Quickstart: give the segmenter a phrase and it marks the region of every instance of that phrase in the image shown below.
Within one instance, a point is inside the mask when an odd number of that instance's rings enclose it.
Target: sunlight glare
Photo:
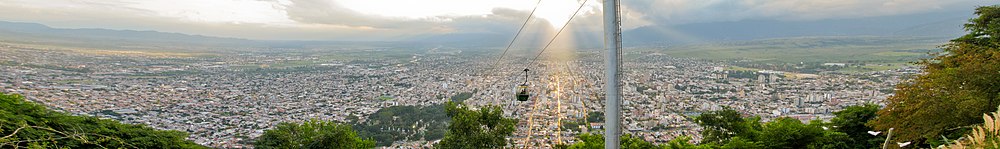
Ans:
[[[572,0],[543,0],[539,6],[538,10],[536,10],[535,15],[538,19],[542,19],[547,21],[552,27],[557,29],[563,26],[569,19],[574,13],[579,6],[584,1]]]

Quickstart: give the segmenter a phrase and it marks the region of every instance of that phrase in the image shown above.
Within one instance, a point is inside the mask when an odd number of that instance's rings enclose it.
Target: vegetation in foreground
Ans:
[[[396,106],[383,108],[368,116],[364,122],[360,122],[356,119],[349,117],[349,121],[353,126],[354,130],[358,130],[358,135],[364,138],[371,138],[375,140],[378,146],[389,146],[396,141],[438,140],[443,138],[447,130],[447,126],[450,122],[450,118],[446,113],[445,105],[438,104],[427,106]]]
[[[955,149],[978,148],[986,148],[993,149],[1000,148],[1000,110],[987,114],[983,114],[984,124],[974,127],[970,133],[965,136],[963,140],[959,140],[945,146],[944,148]]]
[[[477,110],[471,109],[459,103],[449,102],[446,105],[446,110],[449,117],[451,117],[451,124],[448,125],[448,130],[444,138],[434,147],[445,149],[489,148],[502,148],[507,146],[507,142],[506,137],[511,136],[516,129],[517,120],[512,118],[503,117],[503,110],[498,106],[489,106],[481,107]]]
[[[26,100],[22,96],[18,95],[0,93],[0,148],[208,148],[184,139],[188,136],[185,132],[176,131],[158,130],[147,126],[141,125],[124,124],[117,121],[88,116],[74,116],[64,113],[50,110],[45,107]]]
[[[690,137],[679,137],[665,144],[655,145],[642,139],[627,135],[620,136],[622,148],[653,148],[676,149],[744,149],[767,148],[778,149],[782,148],[807,149],[848,148],[878,148],[884,140],[878,136],[873,136],[867,133],[870,128],[863,124],[872,119],[880,106],[866,103],[866,105],[852,106],[835,113],[836,117],[830,122],[824,122],[820,120],[814,120],[806,124],[797,119],[787,118],[780,118],[767,122],[761,122],[759,117],[743,117],[739,112],[729,108],[723,110],[707,112],[695,118],[699,125],[705,129],[700,133],[704,137],[700,144],[693,144]],[[569,145],[561,145],[562,148],[577,149],[595,149],[604,148],[604,142],[603,135],[597,134],[584,134],[579,136],[579,142]]]
[[[273,129],[265,131],[263,135],[256,139],[254,146],[261,149],[281,149],[304,148],[314,149],[323,148],[356,149],[369,148],[375,148],[376,144],[374,140],[360,138],[356,132],[352,130],[351,126],[340,124],[334,122],[315,120],[316,119],[299,124],[284,122],[279,124]]]
[[[691,144],[689,138],[682,137],[660,145],[655,145],[629,135],[622,136],[622,147],[629,148],[847,148],[877,148],[882,145],[882,136],[870,131],[895,129],[891,143],[911,142],[915,143],[908,146],[901,144],[897,147],[930,147],[943,144],[953,144],[943,147],[958,148],[999,148],[997,142],[1000,131],[1000,112],[995,106],[1000,103],[1000,5],[980,7],[976,11],[977,16],[964,26],[970,33],[943,46],[944,53],[918,63],[925,66],[925,72],[910,82],[899,85],[895,96],[890,97],[887,106],[881,110],[875,105],[852,106],[835,113],[836,117],[830,122],[814,120],[807,124],[792,118],[780,118],[767,122],[761,122],[759,117],[742,117],[738,111],[730,109],[708,112],[694,119],[705,129],[700,133],[705,137],[700,144]],[[123,124],[116,121],[87,116],[75,116],[49,110],[42,106],[26,101],[19,95],[0,94],[0,147],[21,148],[205,148],[187,140],[184,132],[157,130],[146,126]],[[447,132],[436,148],[501,148],[507,146],[506,137],[513,133],[517,120],[501,116],[503,111],[497,106],[487,106],[476,110],[449,101],[444,110],[451,119]],[[254,143],[260,148],[371,148],[376,145],[373,140],[363,139],[347,125],[313,120],[301,124],[283,123],[276,128],[266,132]],[[603,148],[603,135],[582,134],[576,144],[557,146],[561,148]],[[989,116],[983,114],[991,111],[998,111]],[[894,148],[898,145],[887,145]]]
[[[921,147],[936,146],[946,143],[946,140],[955,140],[967,133],[975,126],[984,123],[980,115],[997,110],[997,106],[1000,102],[1000,5],[978,7],[975,12],[978,16],[964,25],[969,34],[958,38],[943,46],[944,52],[937,54],[934,58],[921,61],[917,63],[926,67],[923,74],[908,82],[899,84],[896,89],[895,95],[888,98],[886,107],[880,110],[876,119],[868,124],[879,130],[886,130],[893,128],[893,141],[903,142],[912,141]]]
[[[459,149],[470,148],[501,148],[508,145],[506,138],[515,132],[516,119],[502,117],[503,111],[497,106],[487,106],[475,110],[453,102],[447,102],[444,111],[451,120],[447,132],[435,148],[455,148]],[[282,123],[275,128],[267,131],[253,143],[256,148],[371,148],[376,147],[376,140],[362,138],[348,125],[327,121],[311,120],[302,124]],[[392,144],[392,141],[379,143]]]

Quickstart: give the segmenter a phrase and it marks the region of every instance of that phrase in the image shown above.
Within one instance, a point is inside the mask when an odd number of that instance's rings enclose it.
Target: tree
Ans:
[[[343,125],[328,121],[322,121],[313,119],[300,124],[290,123],[284,122],[277,125],[274,129],[268,130],[253,143],[256,148],[268,149],[277,148],[281,149],[300,148],[337,148],[350,149],[375,148],[375,141],[358,137],[357,133],[352,130],[350,125]]]
[[[868,104],[860,106],[851,106],[834,113],[838,116],[833,119],[833,123],[828,123],[818,119],[813,120],[806,124],[797,119],[784,117],[774,119],[769,122],[761,123],[759,117],[744,118],[735,110],[728,108],[718,111],[707,112],[696,118],[700,126],[705,129],[702,133],[705,138],[698,148],[708,147],[730,149],[765,148],[806,148],[815,149],[838,148],[870,148],[874,146],[867,144],[858,144],[848,132],[853,133],[862,141],[879,140],[867,134],[868,128],[864,124],[874,116],[879,107],[875,105]],[[692,148],[682,144],[667,144],[665,148]],[[675,143],[683,138],[670,141]],[[873,143],[876,148],[881,143]]]
[[[842,132],[832,131],[822,131],[822,135],[816,137],[812,142],[807,145],[807,148],[812,149],[836,149],[857,148],[871,148],[871,147],[855,145],[851,145],[852,138],[846,134]]]
[[[845,133],[853,141],[849,143],[855,146],[851,148],[876,148],[880,147],[884,140],[884,138],[870,135],[866,132],[873,130],[871,127],[864,125],[876,117],[876,113],[880,107],[874,104],[863,104],[865,105],[849,106],[840,111],[835,112],[833,113],[837,116],[830,120],[832,124],[837,131]]]
[[[723,110],[706,112],[695,118],[695,121],[705,129],[700,133],[704,136],[702,142],[722,144],[725,144],[730,138],[738,136],[744,138],[753,138],[754,130],[759,130],[760,127],[759,118],[744,119],[739,112],[728,107],[724,107]]]
[[[692,139],[689,137],[680,137],[671,141],[666,144],[659,146],[655,145],[640,138],[626,134],[621,136],[620,137],[620,142],[621,148],[626,149],[650,149],[654,148],[677,149],[688,149],[711,148],[709,145],[696,145],[688,143]],[[601,134],[585,134],[578,135],[579,142],[573,144],[568,147],[570,149],[604,149],[605,145],[604,136]]]
[[[147,126],[141,125],[124,124],[113,120],[101,119],[89,116],[74,116],[64,113],[50,110],[41,105],[26,100],[20,95],[0,93],[0,148],[207,148],[187,140],[187,134],[179,131],[171,131],[157,130]]]
[[[603,149],[604,147],[604,136],[600,134],[595,134],[583,133],[585,134],[580,134],[577,139],[581,140],[580,141],[569,146],[569,149]]]
[[[763,146],[758,143],[754,142],[751,140],[746,139],[738,137],[732,137],[729,142],[723,145],[721,148],[726,149],[756,149],[763,148]]]
[[[587,122],[592,123],[603,123],[604,121],[604,116],[603,112],[595,111],[590,111],[592,112],[588,112],[588,116],[586,117],[587,121]]]
[[[824,131],[822,128],[812,127],[805,125],[799,120],[791,118],[778,118],[764,124],[763,127],[759,133],[756,140],[766,148],[784,148],[795,149],[806,148],[820,137],[823,136]]]
[[[923,60],[917,63],[925,66],[924,73],[909,81],[898,85],[894,96],[888,98],[888,102],[885,108],[879,111],[876,119],[868,124],[878,130],[887,130],[894,127],[893,141],[917,141],[921,143],[928,144],[943,136],[957,136],[968,130],[969,126],[984,122],[978,116],[984,113],[996,110],[996,105],[1000,103],[1000,56],[1000,19],[1000,5],[978,7],[975,12],[978,17],[971,19],[964,27],[969,33],[942,46],[944,52],[940,54],[933,54],[934,58]]]
[[[662,147],[660,148],[667,149],[706,149],[717,148],[719,147],[712,145],[714,144],[707,144],[697,145],[689,143],[691,139],[690,137],[686,136],[681,136],[670,141],[666,144],[662,145]]]
[[[437,140],[442,139],[447,129],[447,125],[450,118],[447,116],[444,104],[436,104],[427,106],[393,106],[380,109],[374,113],[367,116],[364,122],[354,121],[352,128],[363,138],[369,138],[373,139],[377,142],[376,146],[388,146],[397,141],[413,141],[422,139],[427,140]]]
[[[510,135],[515,131],[516,119],[503,117],[503,110],[498,106],[488,106],[482,107],[478,110],[472,110],[463,105],[452,102],[446,103],[446,112],[451,119],[449,126],[444,138],[436,146],[437,148],[448,149],[454,149],[477,148],[481,149],[490,148],[501,148],[507,145],[506,137]]]

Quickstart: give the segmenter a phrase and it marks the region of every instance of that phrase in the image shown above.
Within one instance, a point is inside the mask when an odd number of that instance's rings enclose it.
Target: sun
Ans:
[[[542,0],[537,9],[534,15],[539,19],[545,20],[554,28],[559,28],[563,26],[570,18],[574,13],[583,1],[573,0]]]

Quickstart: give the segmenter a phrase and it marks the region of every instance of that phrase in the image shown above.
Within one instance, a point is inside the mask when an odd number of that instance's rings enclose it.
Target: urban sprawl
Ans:
[[[429,48],[421,49],[364,48],[332,50],[259,49],[240,49],[236,52],[217,54],[179,54],[153,51],[139,52],[104,50],[67,50],[0,44],[0,91],[19,94],[57,110],[80,115],[90,115],[158,128],[188,132],[196,143],[214,147],[247,147],[252,140],[280,122],[294,122],[315,119],[345,122],[350,117],[364,118],[382,108],[406,105],[426,106],[444,103],[457,94],[473,94],[464,104],[473,107],[496,105],[502,107],[508,116],[519,119],[518,130],[509,138],[513,147],[547,148],[560,143],[571,143],[579,133],[602,133],[603,122],[588,122],[575,128],[565,128],[562,123],[582,121],[595,112],[603,112],[605,85],[603,53],[595,49],[573,52],[574,58],[545,55],[532,65],[529,54],[508,56],[495,65],[499,53],[476,53],[474,49]],[[740,67],[740,63],[754,63],[747,61],[718,62],[674,57],[652,51],[626,52],[622,71],[623,121],[624,132],[651,141],[662,143],[681,136],[690,136],[699,141],[701,128],[690,118],[704,112],[730,107],[748,116],[760,116],[765,120],[781,117],[791,117],[806,121],[816,119],[828,120],[833,117],[832,113],[847,106],[869,103],[879,104],[891,94],[893,86],[909,74],[920,72],[918,68],[906,68],[858,73],[820,73],[810,74]],[[430,146],[435,140],[412,139],[394,142],[393,148]],[[515,101],[515,87],[526,82],[532,95],[528,101]],[[338,52],[372,53],[366,56],[336,56]],[[856,64],[831,62],[823,65],[831,67],[849,67]],[[382,53],[399,52],[406,56],[378,57]],[[525,81],[524,68],[530,69]]]

